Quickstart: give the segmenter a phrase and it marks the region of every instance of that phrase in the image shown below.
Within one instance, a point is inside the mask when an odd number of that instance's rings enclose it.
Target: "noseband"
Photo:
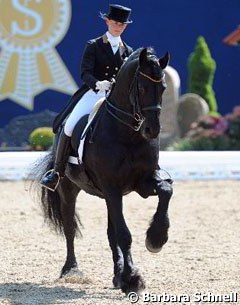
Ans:
[[[133,90],[134,98],[135,103],[131,103],[133,107],[133,113],[129,113],[122,110],[115,106],[106,98],[106,102],[107,108],[108,113],[120,122],[129,127],[135,131],[139,131],[145,119],[146,118],[142,115],[142,111],[157,111],[161,110],[161,106],[159,104],[157,105],[152,105],[144,107],[141,107],[139,101],[138,80],[138,75],[140,75],[145,78],[155,83],[159,83],[162,82],[165,77],[165,73],[160,79],[154,79],[148,75],[140,71],[138,66],[136,71],[132,82],[130,86],[129,95],[129,97]],[[133,119],[134,123],[132,124],[127,122],[114,113],[113,113],[111,109],[115,110],[118,114],[125,116],[126,118],[130,118]]]
[[[156,80],[144,73],[140,71],[139,70],[139,74],[152,81],[153,82],[158,83],[162,82],[163,78],[164,80],[164,76],[160,79]]]

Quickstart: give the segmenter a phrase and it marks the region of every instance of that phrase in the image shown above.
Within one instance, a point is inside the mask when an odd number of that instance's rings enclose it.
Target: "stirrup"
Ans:
[[[58,172],[53,169],[51,169],[45,173],[41,180],[42,180],[49,175],[49,174],[54,173],[58,176],[57,179],[58,179],[56,185],[52,188],[40,182],[41,185],[47,189],[48,189],[53,192],[56,190],[59,184],[61,178],[59,172]]]

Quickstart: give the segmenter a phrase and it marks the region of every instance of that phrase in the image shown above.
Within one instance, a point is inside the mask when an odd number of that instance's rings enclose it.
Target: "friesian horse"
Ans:
[[[83,160],[83,164],[67,164],[65,175],[54,193],[37,183],[41,202],[45,217],[56,230],[65,235],[67,247],[67,257],[61,272],[61,277],[73,272],[78,272],[77,263],[74,250],[74,239],[79,228],[80,220],[75,211],[76,198],[81,190],[105,199],[108,213],[108,223],[107,234],[112,254],[114,269],[113,285],[126,293],[133,291],[138,293],[144,289],[145,283],[133,261],[131,253],[132,238],[123,215],[123,196],[134,191],[144,198],[151,196],[158,196],[158,205],[146,234],[145,246],[148,250],[155,253],[159,251],[168,239],[169,220],[168,215],[168,207],[172,192],[172,181],[161,177],[161,170],[159,166],[160,132],[160,116],[162,101],[162,95],[166,86],[164,70],[169,62],[169,54],[167,53],[159,59],[152,48],[138,48],[128,59],[120,69],[115,84],[110,93],[105,99],[101,108],[101,113],[94,129],[94,136],[89,132],[86,136]],[[46,170],[52,168],[55,155],[55,146],[52,150],[38,166],[35,182],[39,181]],[[72,143],[73,151],[77,151],[79,143],[79,129],[77,125],[72,137]]]

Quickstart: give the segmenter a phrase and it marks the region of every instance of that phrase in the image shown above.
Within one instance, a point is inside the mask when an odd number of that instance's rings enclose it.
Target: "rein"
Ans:
[[[157,111],[161,110],[161,106],[159,105],[155,105],[143,107],[141,108],[139,104],[138,86],[134,84],[138,82],[137,75],[139,74],[144,77],[155,83],[160,83],[165,78],[164,74],[163,77],[159,79],[154,79],[148,75],[142,72],[138,68],[135,73],[135,75],[132,82],[130,87],[129,94],[130,95],[133,89],[135,89],[134,96],[135,102],[136,103],[132,104],[134,108],[133,114],[127,112],[122,110],[111,103],[107,98],[105,99],[108,113],[117,120],[123,124],[129,127],[135,131],[139,131],[145,119],[142,114],[141,111]],[[127,122],[114,113],[113,112],[112,110],[114,110],[121,115],[122,115],[133,120],[135,122],[132,124]],[[136,110],[137,107],[137,112]]]
[[[106,101],[108,107],[109,106],[113,109],[122,114],[133,119],[136,124],[137,125],[132,125],[129,123],[120,118],[116,115],[108,108],[107,109],[108,113],[111,115],[120,122],[129,127],[135,131],[139,131],[145,119],[140,115],[138,113],[132,114],[124,111],[115,106],[110,102],[109,102],[106,97]]]

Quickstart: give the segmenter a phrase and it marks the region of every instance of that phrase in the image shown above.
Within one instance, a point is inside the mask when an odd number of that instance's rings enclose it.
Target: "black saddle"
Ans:
[[[76,125],[73,131],[73,133],[71,139],[71,144],[73,151],[72,150],[72,155],[77,157],[78,155],[77,150],[78,152],[78,148],[81,138],[83,138],[83,132],[88,122],[88,119],[89,115],[86,115],[82,117]],[[90,130],[91,127],[89,127],[89,131],[88,129],[85,134],[87,134]]]
[[[93,143],[94,141],[94,136],[103,111],[104,107],[103,103],[100,107],[94,118],[91,123],[85,131],[85,128],[88,122],[88,119],[89,115],[86,115],[79,120],[74,129],[72,134],[71,141],[72,151],[70,155],[76,157],[78,157],[78,150],[81,139],[82,139],[86,136],[88,136],[88,142],[84,143]],[[92,180],[89,175],[84,165],[84,163],[80,164],[82,165],[77,165],[81,168],[80,172],[78,169],[78,174],[77,174],[79,186],[88,193],[90,194],[100,196],[98,197],[103,198],[103,196],[102,192]]]
[[[78,156],[78,149],[80,142],[80,140],[84,138],[85,136],[89,135],[89,143],[93,143],[94,141],[95,132],[97,128],[99,122],[101,118],[101,114],[103,113],[103,109],[105,108],[104,102],[103,102],[92,121],[88,127],[84,132],[84,130],[88,122],[89,115],[86,115],[82,117],[76,125],[73,131],[71,139],[71,143],[73,150],[73,154],[74,156]]]

